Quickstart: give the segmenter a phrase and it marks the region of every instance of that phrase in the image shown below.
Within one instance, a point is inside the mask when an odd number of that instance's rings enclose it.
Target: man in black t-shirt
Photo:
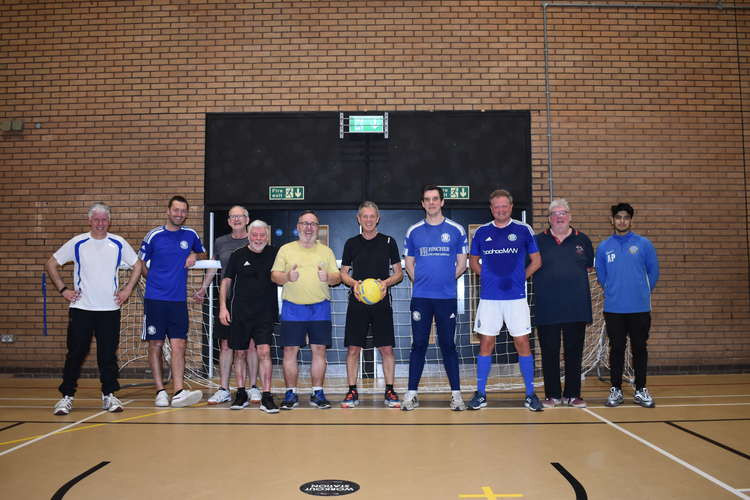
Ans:
[[[396,242],[392,237],[378,233],[379,211],[377,205],[370,201],[365,201],[359,207],[357,217],[362,233],[351,238],[345,244],[342,257],[341,274],[342,282],[351,288],[347,310],[345,333],[345,345],[347,349],[347,374],[349,390],[341,404],[345,408],[352,408],[358,406],[357,378],[359,357],[368,332],[368,327],[372,328],[374,343],[381,355],[386,388],[384,398],[384,404],[389,407],[400,408],[400,401],[393,387],[395,367],[395,359],[393,349],[395,342],[392,310],[388,288],[400,282],[403,276],[400,256]],[[360,301],[360,288],[362,281],[368,278],[378,279],[383,299],[371,306]]]
[[[234,251],[231,255],[226,269],[223,274],[220,291],[220,309],[219,318],[222,323],[230,328],[229,337],[229,346],[234,352],[235,373],[238,387],[231,409],[242,409],[248,405],[248,396],[245,387],[245,367],[247,352],[252,339],[255,344],[258,357],[262,391],[260,409],[268,413],[277,413],[278,409],[273,400],[271,392],[271,381],[272,367],[270,355],[270,347],[272,340],[273,324],[278,322],[278,310],[277,285],[270,280],[271,271],[278,249],[268,244],[268,224],[257,219],[248,226],[248,245]],[[232,289],[231,300],[227,306],[227,299]]]

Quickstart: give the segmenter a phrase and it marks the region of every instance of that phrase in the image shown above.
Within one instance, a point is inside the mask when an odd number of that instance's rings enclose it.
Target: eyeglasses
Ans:
[[[298,225],[304,227],[315,227],[319,226],[319,223],[317,222],[298,222]]]
[[[570,213],[568,211],[564,211],[556,211],[550,212],[550,216],[566,216]]]
[[[244,218],[247,217],[243,214],[244,215],[230,215],[227,217],[231,220],[239,220]]]

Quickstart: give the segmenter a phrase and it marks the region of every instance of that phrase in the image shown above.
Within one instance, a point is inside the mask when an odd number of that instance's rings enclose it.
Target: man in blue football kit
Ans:
[[[494,220],[478,228],[473,237],[469,259],[472,271],[480,276],[480,300],[475,321],[474,330],[479,334],[480,342],[479,354],[477,358],[477,390],[468,405],[468,409],[477,410],[487,405],[486,384],[490,369],[497,336],[500,332],[504,322],[513,340],[518,356],[520,370],[524,381],[526,394],[524,405],[532,411],[543,411],[542,404],[534,392],[534,358],[530,350],[529,336],[531,329],[530,313],[526,295],[526,280],[543,264],[531,227],[524,223],[511,218],[513,205],[511,193],[504,190],[496,190],[490,194],[490,207]],[[527,255],[530,262],[526,265]]]
[[[653,398],[646,387],[647,349],[651,319],[651,295],[659,277],[659,266],[655,249],[650,240],[631,231],[633,207],[626,203],[620,203],[611,207],[611,220],[615,233],[596,248],[595,265],[598,281],[604,291],[604,317],[610,345],[610,370],[611,386],[606,405],[612,407],[619,406],[624,400],[621,388],[627,337],[630,339],[635,379],[634,403],[652,409],[655,405]]]
[[[174,196],[169,200],[166,224],[152,230],[144,237],[138,257],[147,264],[147,277],[144,298],[145,323],[142,339],[149,341],[148,356],[157,391],[155,405],[160,407],[171,405],[162,381],[162,348],[166,337],[170,338],[171,356],[171,367],[174,390],[171,407],[183,407],[198,403],[202,397],[201,391],[184,390],[185,349],[189,323],[186,285],[188,268],[194,265],[199,254],[204,253],[205,249],[198,235],[193,229],[183,226],[188,214],[189,206],[187,200],[180,196]]]
[[[408,390],[400,407],[407,412],[418,407],[417,390],[424,366],[432,321],[435,317],[438,341],[451,389],[450,409],[460,411],[466,408],[461,395],[458,357],[454,340],[457,310],[457,291],[456,280],[466,269],[467,237],[461,225],[443,216],[444,197],[442,189],[434,184],[423,187],[421,204],[426,213],[426,218],[407,229],[404,246],[405,267],[413,285],[411,304],[413,342],[410,357]]]

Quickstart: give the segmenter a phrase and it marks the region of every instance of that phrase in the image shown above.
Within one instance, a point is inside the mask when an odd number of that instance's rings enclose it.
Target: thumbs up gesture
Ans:
[[[326,269],[324,269],[320,264],[316,267],[318,267],[318,277],[321,282],[327,282],[328,280],[328,273]]]
[[[297,265],[296,263],[288,273],[288,281],[293,282],[297,281],[299,278],[299,272],[297,269]]]

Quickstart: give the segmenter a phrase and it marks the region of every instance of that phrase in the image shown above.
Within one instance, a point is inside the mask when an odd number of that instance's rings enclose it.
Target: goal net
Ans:
[[[190,324],[187,344],[185,377],[187,382],[208,388],[217,388],[219,380],[218,342],[213,333],[218,314],[218,287],[215,279],[201,304],[188,299]],[[476,389],[476,358],[480,344],[472,328],[479,297],[479,278],[468,270],[458,281],[458,315],[455,340],[459,356],[462,390],[469,391]],[[146,342],[142,341],[144,280],[142,279],[129,300],[122,308],[120,358],[122,377],[146,377],[149,373]],[[333,342],[327,353],[328,364],[325,383],[326,390],[333,393],[346,391],[346,349],[344,345],[344,328],[348,295],[348,287],[341,285],[332,288]],[[411,282],[406,279],[391,289],[395,336],[396,376],[396,390],[405,390],[408,377],[408,363],[411,344],[411,324],[409,307],[411,296]],[[608,347],[602,312],[603,295],[592,271],[590,275],[594,316],[593,323],[587,326],[582,364],[584,377],[593,375],[608,377]],[[487,390],[494,391],[519,389],[523,387],[512,339],[505,330],[498,336]],[[433,326],[420,392],[443,392],[449,388]],[[385,385],[378,350],[366,347],[360,357],[359,392],[380,392]],[[200,261],[188,273],[188,298],[200,288],[208,269],[218,269],[219,261]],[[278,332],[274,332],[272,350],[274,391],[282,391],[284,387],[281,365],[282,350],[278,345]],[[311,355],[308,347],[300,350],[300,387],[308,387]],[[541,358],[538,341],[534,332],[531,336],[532,351],[535,357],[535,384],[542,386]],[[631,379],[632,373],[628,350],[624,378]],[[528,282],[529,300],[533,306],[534,297],[533,285]],[[165,342],[165,358],[169,360],[169,343]],[[564,363],[561,358],[561,378]]]

